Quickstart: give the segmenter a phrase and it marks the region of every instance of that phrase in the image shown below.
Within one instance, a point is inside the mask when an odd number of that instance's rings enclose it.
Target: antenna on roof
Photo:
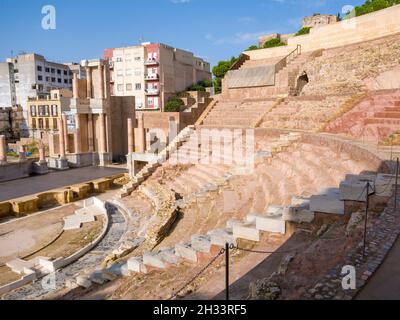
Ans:
[[[11,59],[13,59],[13,50],[11,50]]]

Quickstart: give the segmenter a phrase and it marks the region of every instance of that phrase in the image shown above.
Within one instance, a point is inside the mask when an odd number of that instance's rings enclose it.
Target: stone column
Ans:
[[[104,79],[103,66],[100,61],[98,70],[99,72],[99,77],[100,81],[99,79],[100,87],[100,97],[102,100],[105,96],[104,91]]]
[[[7,164],[7,149],[6,140],[4,135],[0,135],[0,165],[3,165]]]
[[[63,126],[64,141],[65,147],[65,152],[68,153],[69,153],[69,147],[68,130],[67,121],[67,117],[64,113],[62,116]]]
[[[87,67],[86,70],[87,88],[87,98],[90,99],[92,98],[92,69],[89,67]]]
[[[49,143],[49,153],[50,157],[51,157],[55,156],[54,145],[54,134],[52,133],[48,135]]]
[[[75,153],[77,154],[81,153],[81,142],[80,125],[80,118],[79,114],[75,114],[75,130],[76,128],[74,139],[74,143]]]
[[[65,139],[64,130],[63,120],[62,118],[58,118],[59,137],[59,154],[62,159],[64,159],[66,155],[65,150],[65,144],[64,137]]]
[[[100,133],[99,142],[99,152],[102,153],[106,153],[106,139],[105,120],[105,114],[99,114],[99,120],[100,118],[99,125],[99,135]]]
[[[134,152],[134,130],[132,118],[128,118],[127,123],[128,141],[128,154],[130,154]]]
[[[141,153],[145,153],[146,149],[146,134],[144,126],[144,117],[143,113],[141,113],[138,118],[139,140],[139,148],[138,152]]]
[[[21,145],[19,148],[19,162],[23,162],[26,161],[26,151],[25,146]]]
[[[39,164],[44,164],[46,163],[45,152],[45,148],[44,144],[40,144],[39,147]]]
[[[109,76],[108,71],[109,73],[109,68],[107,68],[106,65],[103,69],[104,86],[104,98],[108,98],[110,88],[109,85],[109,81],[107,81],[107,80]]]
[[[79,98],[78,81],[78,74],[75,72],[73,72],[73,97],[74,99],[78,99]]]
[[[178,127],[176,121],[174,117],[169,117],[169,134],[168,132],[169,143],[170,143],[175,139],[178,134]]]
[[[94,152],[94,133],[93,120],[93,116],[92,114],[88,114],[88,142],[89,152]]]

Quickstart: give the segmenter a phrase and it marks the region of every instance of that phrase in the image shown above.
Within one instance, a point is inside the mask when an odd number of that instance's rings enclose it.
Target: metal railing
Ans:
[[[292,51],[280,61],[276,64],[275,69],[275,73],[277,73],[283,69],[292,61],[298,56],[300,55],[302,50],[301,45],[297,45],[296,47],[297,48]]]

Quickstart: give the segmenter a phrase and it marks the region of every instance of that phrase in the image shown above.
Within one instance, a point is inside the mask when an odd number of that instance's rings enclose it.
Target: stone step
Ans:
[[[400,112],[379,112],[381,113],[377,113],[373,116],[376,118],[400,118]]]
[[[210,236],[200,235],[193,235],[191,238],[191,247],[198,252],[207,254],[211,252],[211,240]]]
[[[261,241],[260,240],[260,230],[256,228],[256,225],[251,223],[241,223],[233,225],[233,237],[236,239],[242,239],[257,242]]]
[[[127,263],[128,267],[128,270],[137,273],[148,273],[146,265],[144,264],[143,257],[132,257],[134,258],[130,258]]]
[[[389,107],[385,107],[384,110],[386,112],[400,112],[400,106],[394,106]]]
[[[364,123],[366,124],[364,125],[375,124],[384,124],[395,125],[400,126],[400,119],[394,118],[367,118]]]
[[[186,243],[181,243],[176,245],[175,248],[176,254],[183,259],[189,262],[195,263],[199,262],[198,261],[197,251],[193,248],[192,247],[190,242],[184,242]]]
[[[228,229],[215,229],[217,230],[212,230],[208,232],[208,236],[210,237],[211,246],[212,245],[219,247],[225,247],[226,243],[236,246],[238,244],[237,243],[232,231]]]

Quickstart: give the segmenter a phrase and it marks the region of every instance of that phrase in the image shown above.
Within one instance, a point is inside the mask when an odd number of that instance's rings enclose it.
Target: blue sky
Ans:
[[[302,17],[318,12],[336,14],[346,5],[359,5],[365,0],[225,0],[73,0],[0,0],[0,30],[2,30],[0,41],[0,60],[2,61],[11,55],[11,50],[16,54],[22,51],[41,53],[49,59],[62,62],[77,61],[87,58],[102,57],[104,48],[138,44],[140,40],[165,43],[180,48],[189,50],[215,64],[220,60],[236,55],[251,44],[255,44],[259,35],[272,32],[286,33],[297,31],[300,27]],[[52,5],[56,7],[57,19],[56,30],[42,30],[41,23],[43,16],[41,10],[44,5]]]

